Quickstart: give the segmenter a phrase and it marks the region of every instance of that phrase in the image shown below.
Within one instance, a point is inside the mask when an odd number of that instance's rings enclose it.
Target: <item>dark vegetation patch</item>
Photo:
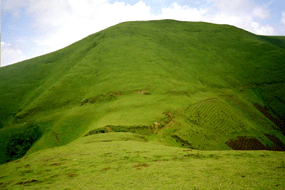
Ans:
[[[19,174],[22,175],[26,175],[28,173],[33,173],[33,170],[23,170],[25,171],[20,171]]]
[[[24,168],[29,168],[31,166],[28,164],[24,166],[26,167]]]
[[[42,135],[42,133],[39,127],[40,126],[35,125],[31,124],[33,125],[29,125],[22,133],[15,133],[6,139],[5,148],[5,153],[8,158],[8,159],[6,162],[12,161],[23,157],[30,148]]]
[[[149,135],[153,134],[153,131],[150,126],[145,126],[141,125],[137,126],[117,126],[109,125],[103,128],[100,128],[93,130],[89,132],[84,136],[87,136],[97,134],[103,133],[114,132],[131,132],[145,135]]]
[[[276,167],[276,169],[285,169],[285,162],[283,161],[282,161],[279,166]]]
[[[112,140],[102,140],[102,142],[112,142]]]
[[[22,120],[28,116],[33,114],[41,110],[40,106],[39,108],[35,108],[28,111],[27,112],[20,115],[17,115],[18,113],[22,111],[23,110],[20,110],[16,113],[13,114],[14,120],[13,122],[16,123],[22,122]]]
[[[200,154],[199,155],[199,151],[197,154],[188,154],[184,155],[184,157],[188,157],[201,158],[205,158],[205,156]]]
[[[260,141],[255,138],[239,137],[236,138],[238,139],[229,140],[226,144],[234,150],[280,150],[280,151],[284,150],[277,142],[280,143],[281,143],[277,138],[270,136],[269,140],[273,139],[275,142],[274,144],[276,144],[275,146],[271,147],[263,145]]]
[[[81,105],[83,105],[87,103],[94,104],[94,103],[103,102],[107,102],[115,100],[117,97],[123,95],[123,93],[119,92],[114,92],[116,93],[102,94],[98,96],[93,97],[88,99],[83,100],[81,103]]]
[[[176,95],[185,95],[189,97],[191,96],[185,91],[170,91],[168,92],[167,93],[167,94]]]

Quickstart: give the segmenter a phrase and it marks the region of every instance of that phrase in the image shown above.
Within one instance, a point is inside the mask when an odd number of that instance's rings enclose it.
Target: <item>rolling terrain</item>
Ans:
[[[259,36],[229,25],[221,25],[199,22],[184,22],[172,20],[160,20],[158,21],[141,21],[121,23],[91,35],[69,46],[55,52],[8,66],[0,68],[0,165],[0,170],[4,172],[0,177],[0,188],[32,188],[51,187],[87,189],[94,187],[102,189],[129,189],[138,188],[154,189],[161,188],[180,189],[195,188],[199,189],[220,188],[246,189],[251,187],[284,188],[284,164],[285,136],[285,36]],[[146,186],[141,186],[141,180],[145,181]],[[85,184],[81,186],[75,183],[80,181]],[[244,165],[243,171],[236,165]],[[205,183],[207,178],[212,183]],[[94,182],[97,176],[99,181]]]

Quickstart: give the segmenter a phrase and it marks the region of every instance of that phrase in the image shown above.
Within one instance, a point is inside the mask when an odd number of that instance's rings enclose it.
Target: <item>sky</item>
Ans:
[[[219,24],[229,24],[259,35],[277,35],[285,36],[285,5],[284,0],[198,0],[117,0],[1,0],[1,67],[5,66],[55,51],[65,47],[92,34],[122,22],[128,21],[173,19],[183,21],[201,21]]]

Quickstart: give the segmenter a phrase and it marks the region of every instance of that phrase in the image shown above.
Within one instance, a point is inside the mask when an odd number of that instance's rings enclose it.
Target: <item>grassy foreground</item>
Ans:
[[[284,181],[285,159],[284,152],[264,151],[236,151],[232,150],[216,151],[201,151],[183,148],[165,146],[157,143],[147,141],[144,136],[131,133],[113,133],[92,135],[80,138],[72,143],[61,147],[49,149],[33,154],[12,162],[0,165],[0,189],[7,189],[106,189],[284,189],[285,185]]]

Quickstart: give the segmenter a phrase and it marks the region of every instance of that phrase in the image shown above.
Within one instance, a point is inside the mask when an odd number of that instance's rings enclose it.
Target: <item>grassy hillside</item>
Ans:
[[[25,156],[29,156],[40,150],[66,145],[73,141],[89,135],[95,138],[102,133],[112,136],[115,132],[131,132],[142,136],[146,141],[157,143],[146,146],[164,146],[181,147],[202,150],[229,150],[233,149],[268,150],[284,150],[285,138],[284,134],[285,108],[285,37],[258,36],[232,26],[205,23],[181,22],[170,20],[141,22],[125,22],[91,35],[61,50],[12,65],[0,68],[0,164]]]
[[[38,152],[17,160],[1,165],[0,184],[1,189],[84,189],[201,189],[236,189],[240,190],[251,189],[285,189],[284,177],[285,161],[284,152],[270,151],[236,151],[232,150],[214,151],[201,151],[184,148],[172,147],[145,140],[144,136],[131,133],[109,133],[107,134],[101,134],[80,138],[67,145]]]

